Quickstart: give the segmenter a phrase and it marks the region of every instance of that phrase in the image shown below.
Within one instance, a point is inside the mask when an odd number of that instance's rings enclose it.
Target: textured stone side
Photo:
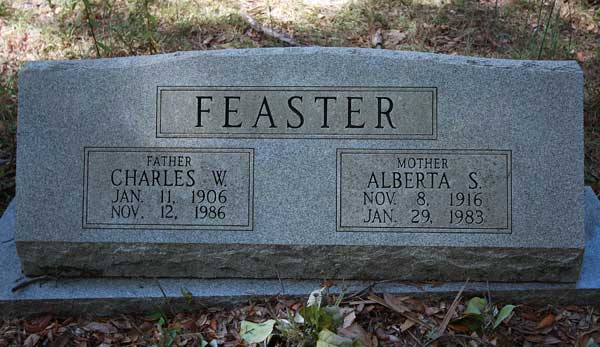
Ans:
[[[17,249],[26,275],[33,276],[47,274],[66,276],[124,276],[157,277],[244,278],[339,279],[353,279],[376,280],[387,279],[417,281],[433,280],[440,281],[463,281],[467,279],[475,281],[526,282],[577,282],[583,254],[582,249],[522,248],[513,249],[505,248],[414,247],[282,245],[208,244],[74,243],[51,242],[45,243],[17,241]]]

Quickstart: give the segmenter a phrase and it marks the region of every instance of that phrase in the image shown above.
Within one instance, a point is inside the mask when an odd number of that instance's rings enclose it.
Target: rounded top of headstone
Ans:
[[[473,57],[422,52],[388,50],[382,49],[331,47],[320,47],[312,46],[306,47],[257,48],[243,49],[234,49],[195,51],[187,51],[145,56],[139,56],[61,61],[34,61],[26,63],[22,70],[60,70],[85,68],[86,69],[99,69],[122,68],[132,66],[141,66],[167,63],[212,57],[241,57],[254,58],[262,56],[296,56],[300,57],[312,55],[335,56],[349,56],[370,59],[391,59],[405,61],[418,61],[436,64],[468,65],[484,68],[497,68],[511,70],[532,70],[556,72],[571,72],[583,74],[580,68],[575,60],[562,61],[558,60],[519,60]]]

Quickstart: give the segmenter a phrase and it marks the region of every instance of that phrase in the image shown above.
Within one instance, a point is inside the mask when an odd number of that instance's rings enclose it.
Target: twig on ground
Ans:
[[[359,301],[344,301],[344,303],[350,306],[355,306],[363,304],[363,305],[372,304],[376,304],[377,302],[370,300],[361,300]]]
[[[172,315],[175,316],[175,311],[171,305],[171,300],[166,294],[162,286],[157,278],[155,278],[155,280],[162,294],[165,299],[167,307],[168,307],[171,312]]]
[[[487,293],[486,291],[487,297],[487,301],[489,306],[491,307],[492,305],[492,300],[491,293],[489,285],[489,281],[486,281],[486,287]]]
[[[280,275],[279,271],[276,271],[277,277],[280,285],[281,291],[280,295],[285,295],[285,286],[280,276]]]
[[[265,35],[288,44],[292,46],[300,46],[300,44],[292,38],[287,35],[283,33],[278,32],[270,28],[265,27],[256,21],[256,20],[246,13],[242,11],[240,14],[241,18],[253,29],[264,34]]]
[[[436,336],[431,342],[436,340],[443,335],[451,319],[457,308],[461,298],[461,296],[468,282],[468,279],[463,285],[455,297],[455,298],[448,310],[437,331]]]
[[[364,288],[346,297],[345,296],[344,302],[348,302],[350,299],[362,296],[370,292],[376,285],[385,283],[389,282],[393,282],[396,280],[379,280],[381,281],[377,281],[373,282]]]
[[[406,331],[412,339],[414,339],[415,342],[420,346],[422,346],[422,344],[420,340],[409,330]]]

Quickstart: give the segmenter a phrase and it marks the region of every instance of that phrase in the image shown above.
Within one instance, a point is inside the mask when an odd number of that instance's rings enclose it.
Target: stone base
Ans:
[[[106,315],[118,312],[153,312],[167,304],[176,309],[187,309],[217,305],[230,305],[250,299],[261,299],[271,296],[306,296],[313,290],[319,287],[319,282],[315,280],[297,281],[285,280],[215,279],[189,279],[171,278],[149,279],[125,278],[77,278],[47,279],[31,284],[13,292],[12,288],[31,280],[23,275],[17,255],[14,241],[15,221],[15,207],[13,202],[0,221],[0,308],[0,318],[23,316],[44,312],[71,314],[90,312],[100,315]],[[490,291],[495,300],[517,302],[569,303],[585,305],[600,305],[600,203],[590,188],[586,188],[585,220],[586,236],[586,250],[578,283],[493,283],[471,282],[466,287],[467,295]],[[374,291],[396,294],[409,294],[417,296],[453,296],[462,287],[462,283],[451,282],[438,285],[385,282],[374,286]],[[335,292],[345,288],[350,294],[365,288],[372,283],[353,281],[337,281],[337,286],[331,289]],[[181,288],[189,290],[194,295],[194,301],[191,305],[182,297]]]
[[[17,241],[17,250],[22,259],[22,271],[29,276],[51,275],[65,277],[192,277],[199,278],[302,279],[363,280],[440,281],[449,282],[467,279],[474,281],[522,282],[555,282],[572,283],[577,282],[583,256],[583,249],[569,248],[521,248],[475,247],[377,246],[226,244],[202,244],[166,243],[158,244],[136,243],[113,243],[35,242]],[[156,259],[150,259],[147,254],[156,254]]]

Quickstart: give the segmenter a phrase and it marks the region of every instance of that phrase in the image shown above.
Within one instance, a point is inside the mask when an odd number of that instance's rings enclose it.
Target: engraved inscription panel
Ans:
[[[84,183],[83,228],[133,228],[156,229],[206,229],[253,230],[253,149],[148,148],[88,148],[84,149]]]
[[[369,150],[337,149],[337,231],[425,232],[506,233],[511,233],[511,152],[499,150]]]
[[[386,139],[437,139],[437,89],[433,87],[240,87],[174,87],[158,86],[157,93],[156,137],[211,137],[264,138],[363,138]]]

